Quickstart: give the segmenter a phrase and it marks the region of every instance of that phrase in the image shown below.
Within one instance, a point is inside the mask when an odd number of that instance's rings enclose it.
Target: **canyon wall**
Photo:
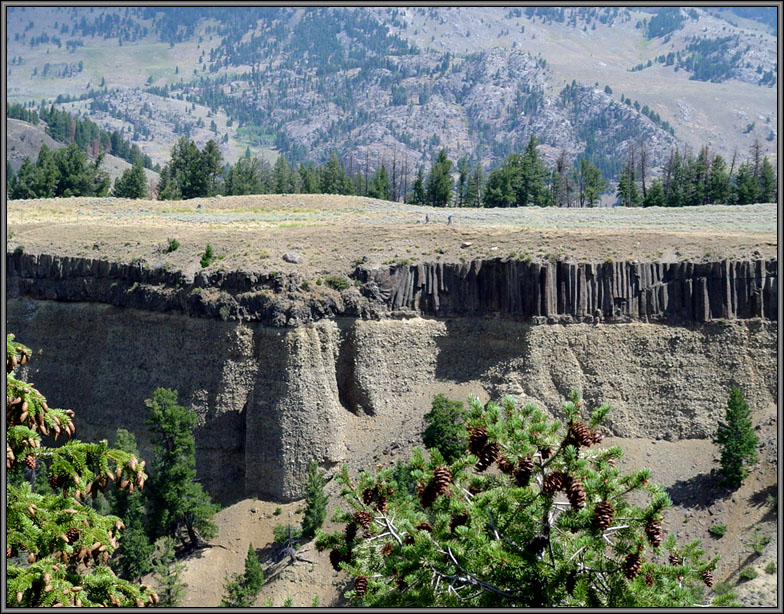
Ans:
[[[25,372],[55,406],[75,409],[78,438],[110,438],[119,426],[137,432],[143,456],[150,453],[144,402],[158,386],[178,389],[181,403],[193,408],[199,416],[196,434],[198,473],[211,493],[223,503],[252,495],[288,500],[298,497],[308,462],[313,458],[328,469],[343,461],[358,469],[370,467],[389,449],[410,447],[422,431],[422,417],[438,391],[462,400],[472,393],[484,401],[511,394],[522,403],[533,401],[555,416],[572,386],[580,389],[589,406],[607,401],[612,407],[606,427],[612,435],[674,439],[711,437],[723,416],[730,385],[743,385],[753,411],[777,405],[777,285],[776,262],[720,263],[709,265],[614,264],[567,266],[562,263],[546,265],[500,261],[354,271],[357,285],[341,292],[301,293],[301,281],[279,275],[256,277],[240,274],[182,279],[178,274],[86,260],[9,254],[7,328],[36,352]]]

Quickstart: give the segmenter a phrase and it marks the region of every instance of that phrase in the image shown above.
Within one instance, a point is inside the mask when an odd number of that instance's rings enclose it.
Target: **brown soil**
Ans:
[[[129,262],[137,260],[151,267],[161,266],[193,274],[202,270],[199,260],[209,242],[217,258],[205,271],[228,270],[297,272],[316,281],[320,276],[351,271],[363,259],[370,265],[444,260],[450,262],[480,258],[559,259],[574,261],[699,261],[729,258],[773,258],[777,252],[777,206],[769,204],[740,207],[716,206],[676,209],[637,209],[615,208],[580,209],[538,208],[493,209],[446,209],[414,206],[360,197],[300,194],[296,195],[262,195],[171,201],[83,198],[11,201],[7,204],[9,249],[21,247],[26,251]],[[283,254],[294,251],[303,257],[299,265],[283,261]],[[181,243],[177,251],[167,252],[168,238],[175,238]]]

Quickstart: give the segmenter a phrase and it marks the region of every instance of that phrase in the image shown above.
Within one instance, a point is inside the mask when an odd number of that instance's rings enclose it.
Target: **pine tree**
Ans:
[[[707,183],[706,198],[707,202],[713,204],[726,204],[730,202],[731,198],[731,179],[724,160],[720,155],[716,155],[711,162],[709,178]]]
[[[319,470],[318,465],[315,461],[310,461],[305,487],[305,501],[306,505],[301,524],[302,531],[301,535],[304,540],[309,540],[315,536],[316,530],[320,529],[326,516],[326,512],[327,498],[323,490],[326,483],[323,471]]]
[[[417,176],[412,186],[412,191],[411,204],[420,205],[426,204],[425,203],[424,172],[422,167],[420,166],[417,173]]]
[[[464,425],[465,412],[462,401],[452,401],[442,394],[434,396],[430,411],[423,417],[427,425],[422,437],[423,442],[428,449],[436,448],[444,458],[446,462],[450,463],[464,452],[467,437]]]
[[[714,443],[721,446],[720,472],[723,476],[723,484],[731,488],[738,488],[749,473],[747,466],[754,463],[759,459],[756,449],[758,442],[758,438],[754,433],[750,410],[741,388],[733,386],[731,390],[725,415],[725,422],[720,422]]]
[[[333,566],[353,576],[353,589],[346,594],[354,605],[377,607],[623,607],[676,607],[702,603],[706,571],[715,569],[718,557],[706,561],[698,541],[680,546],[673,535],[663,539],[661,520],[671,502],[663,486],[650,482],[650,469],[623,475],[616,465],[621,448],[597,449],[601,424],[610,407],[603,405],[586,414],[576,391],[562,407],[565,423],[554,421],[532,404],[519,409],[511,397],[485,407],[475,398],[470,398],[466,426],[469,436],[465,452],[449,464],[436,449],[428,456],[416,447],[408,465],[362,473],[353,481],[345,465],[338,476],[349,511],[337,510],[332,520],[346,525],[346,530],[319,534],[316,548],[329,549]],[[678,564],[666,563],[666,552],[680,556]],[[378,494],[384,494],[384,507],[378,506]],[[500,471],[486,471],[494,463]]]
[[[250,544],[245,562],[244,573],[234,575],[226,581],[224,588],[224,596],[221,602],[221,607],[252,607],[263,584],[264,580],[262,568],[252,544]]]
[[[200,158],[200,164],[198,169],[194,169],[194,173],[201,173],[204,177],[203,181],[205,188],[203,193],[196,196],[214,196],[220,192],[219,179],[223,171],[222,156],[217,144],[214,140],[209,140],[202,151]]]
[[[145,401],[150,413],[146,423],[151,431],[151,440],[155,447],[150,483],[149,512],[151,537],[156,538],[162,536],[179,537],[186,548],[192,549],[201,546],[201,538],[208,539],[215,535],[216,527],[210,519],[220,507],[212,503],[200,483],[196,481],[194,430],[196,422],[195,412],[177,404],[177,391],[158,387],[154,392],[152,398]],[[181,528],[186,532],[188,542],[181,533]]]
[[[757,199],[758,202],[766,203],[777,202],[777,182],[774,169],[767,156],[762,160],[759,181],[759,193]]]
[[[656,178],[651,184],[643,201],[643,207],[662,207],[666,206],[666,198],[662,184],[660,179]]]
[[[578,183],[580,206],[594,207],[599,202],[600,194],[606,187],[606,182],[598,168],[585,158],[581,158],[578,175]]]
[[[142,163],[139,161],[130,168],[125,170],[122,175],[115,180],[113,192],[113,196],[121,198],[125,198],[138,199],[147,197],[147,182]]]
[[[432,206],[444,207],[448,205],[452,192],[452,180],[451,175],[452,161],[448,159],[445,149],[441,149],[435,162],[427,178],[425,189],[425,197],[426,203]]]
[[[390,200],[390,186],[387,171],[385,165],[382,164],[376,171],[373,176],[368,191],[368,196],[383,200]]]
[[[478,207],[482,206],[482,198],[484,190],[484,178],[481,163],[477,162],[469,178],[465,198],[465,206],[472,207]]]
[[[16,368],[27,363],[32,354],[30,349],[14,341],[14,334],[7,336],[6,437],[7,500],[6,511],[7,604],[17,607],[92,606],[108,606],[139,607],[156,602],[158,598],[148,587],[136,585],[114,576],[107,564],[119,545],[118,538],[125,527],[118,516],[102,515],[84,502],[88,495],[94,497],[112,482],[118,489],[132,491],[143,488],[146,478],[143,461],[121,450],[109,448],[105,440],[94,444],[71,439],[58,447],[42,446],[42,436],[71,438],[74,432],[73,411],[49,407],[45,397],[32,385],[14,376]],[[33,491],[25,473],[35,470],[40,460],[48,460],[52,493],[44,496]]]
[[[759,188],[756,180],[754,179],[751,166],[744,162],[739,168],[735,177],[734,190],[734,203],[740,205],[744,205],[754,203],[759,192]]]
[[[156,579],[159,599],[158,607],[176,607],[180,605],[185,592],[186,585],[181,582],[181,574],[185,568],[185,564],[176,562],[176,540],[169,536],[164,536],[156,540],[152,557],[154,574]]]
[[[235,195],[258,194],[263,193],[263,188],[261,180],[261,169],[258,159],[244,157],[237,160],[237,162],[230,168],[225,180],[225,189],[226,195]]]

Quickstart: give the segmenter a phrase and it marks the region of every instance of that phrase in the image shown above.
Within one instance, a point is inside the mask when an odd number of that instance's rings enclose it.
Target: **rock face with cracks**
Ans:
[[[557,412],[570,387],[579,387],[588,404],[607,402],[613,406],[607,425],[613,436],[673,439],[712,437],[726,406],[726,392],[732,384],[742,384],[753,407],[776,406],[777,262],[760,260],[705,263],[528,263],[501,259],[463,263],[430,263],[354,271],[355,284],[341,292],[305,293],[295,275],[220,273],[185,278],[182,273],[95,260],[34,254],[8,254],[8,330],[41,354],[25,374],[61,406],[80,410],[83,438],[111,438],[119,425],[137,432],[142,454],[150,452],[143,401],[159,386],[178,389],[181,402],[195,409],[199,417],[196,435],[198,476],[215,498],[225,503],[253,495],[288,500],[299,497],[310,459],[328,468],[345,461],[360,469],[390,446],[408,446],[421,434],[423,414],[438,391],[460,399],[473,392],[485,401],[509,394]]]

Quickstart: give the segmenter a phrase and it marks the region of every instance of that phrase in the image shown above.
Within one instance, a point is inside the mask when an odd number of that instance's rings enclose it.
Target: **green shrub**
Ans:
[[[775,562],[771,561],[765,566],[764,571],[768,574],[775,574],[777,570],[777,567]]]
[[[741,570],[739,575],[739,579],[745,581],[755,579],[758,575],[757,570],[752,567],[748,566]]]
[[[274,510],[273,515],[277,516],[282,514],[282,508],[279,506]]]
[[[180,245],[176,238],[169,238],[168,241],[168,246],[166,251],[170,253],[171,252],[176,251]]]
[[[201,258],[200,263],[202,268],[205,268],[210,265],[214,258],[214,254],[213,249],[209,243],[206,246],[205,251]]]
[[[20,245],[15,248],[13,253],[16,255],[20,255],[24,253],[24,246]]]
[[[714,537],[719,538],[723,537],[726,533],[727,529],[726,525],[722,524],[715,524],[709,528],[709,531]]]
[[[280,545],[284,544],[288,541],[296,542],[302,537],[302,531],[300,527],[293,525],[275,525],[273,528],[273,543]]]
[[[424,417],[427,426],[422,437],[423,442],[428,449],[434,448],[439,450],[447,463],[450,463],[464,452],[468,435],[464,423],[466,413],[462,402],[449,400],[445,395],[439,394],[433,399],[431,410]]]
[[[350,282],[345,277],[338,275],[333,275],[325,278],[324,283],[328,286],[338,291],[342,291],[350,287]]]

